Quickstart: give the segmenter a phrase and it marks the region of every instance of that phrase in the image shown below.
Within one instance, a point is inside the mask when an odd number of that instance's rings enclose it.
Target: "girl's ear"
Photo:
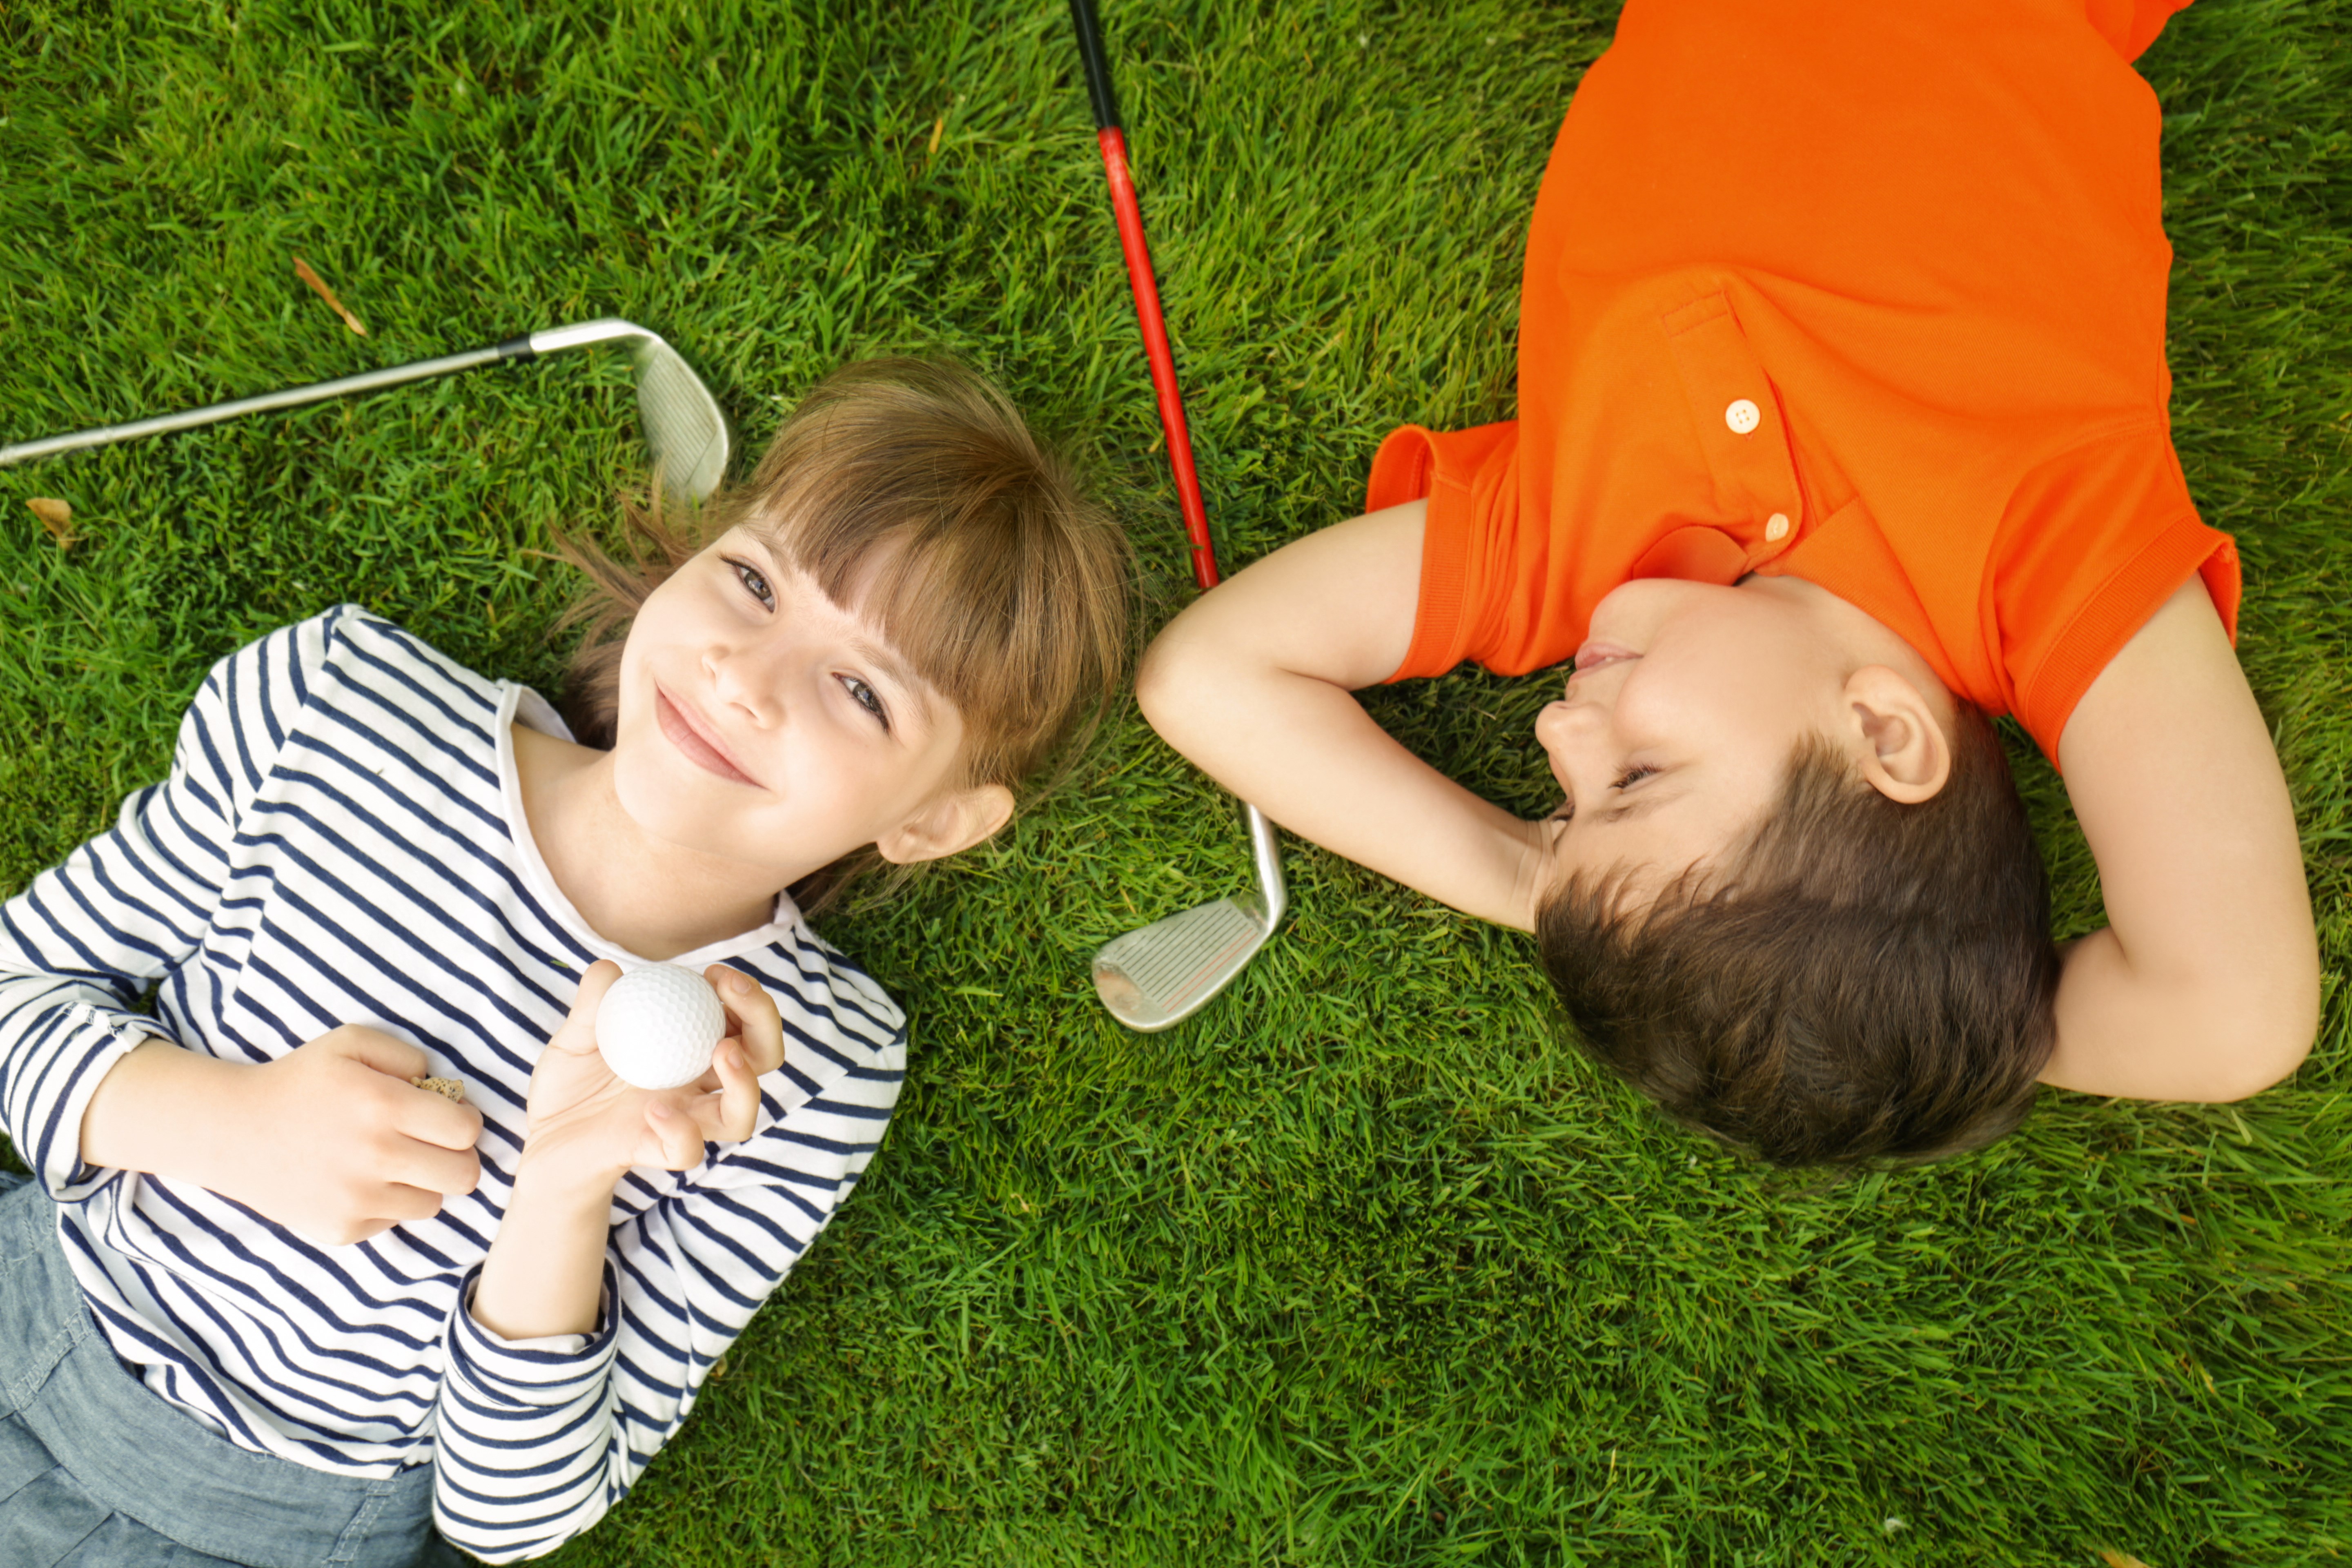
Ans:
[[[1952,744],[1927,697],[1912,682],[1890,668],[1871,665],[1853,673],[1844,689],[1850,733],[1855,742],[1864,776],[1879,793],[1901,804],[1918,804],[1935,796],[1948,780],[1952,764]]]
[[[961,791],[948,792],[935,798],[910,821],[877,839],[877,848],[886,861],[904,865],[937,859],[958,853],[993,835],[1011,819],[1014,800],[1010,791],[1001,784],[990,784]]]

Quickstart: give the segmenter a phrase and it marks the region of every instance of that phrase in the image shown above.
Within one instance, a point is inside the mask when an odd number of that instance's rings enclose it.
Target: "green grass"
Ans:
[[[698,1414],[622,1509],[556,1560],[566,1564],[2093,1564],[2105,1547],[2168,1568],[2338,1563],[2352,1547],[2352,1132],[2345,971],[2352,954],[2352,12],[2341,1],[2202,0],[2142,62],[2165,100],[2178,443],[2205,515],[2238,534],[2248,567],[2242,652],[2294,783],[2329,970],[2324,1035],[2294,1083],[2237,1108],[2162,1108],[2050,1095],[2019,1137],[1952,1166],[1834,1182],[1756,1171],[1664,1126],[1562,1045],[1525,944],[1294,844],[1294,919],[1224,1001],[1169,1036],[1125,1035],[1090,1000],[1085,955],[1117,931],[1241,884],[1244,856],[1225,800],[1123,711],[1063,795],[893,906],[831,924],[913,1016],[913,1084],[867,1185],[730,1356]],[[986,367],[1088,464],[1139,539],[1152,623],[1188,592],[1152,411],[1062,5],[1031,5],[165,3],[130,6],[0,0],[0,440],[52,433],[444,352],[572,319],[623,313],[670,334],[705,371],[754,446],[815,375],[869,351],[950,350]],[[1210,501],[1229,566],[1349,512],[1383,429],[1508,414],[1517,255],[1546,149],[1576,76],[1607,41],[1608,0],[1433,6],[1113,0],[1107,17]],[[476,667],[553,686],[561,661],[543,636],[568,584],[533,552],[558,520],[603,521],[639,461],[623,368],[576,356],[0,473],[0,892],[61,856],[164,765],[178,711],[210,660],[264,629],[349,597],[397,618]],[[1410,743],[1497,796],[1532,808],[1548,787],[1526,728],[1547,684],[1465,674],[1373,699]],[[2020,752],[2069,932],[2096,921],[2096,881],[2049,770]],[[300,252],[370,325],[355,339],[291,276]],[[89,537],[60,553],[21,501],[67,498]]]

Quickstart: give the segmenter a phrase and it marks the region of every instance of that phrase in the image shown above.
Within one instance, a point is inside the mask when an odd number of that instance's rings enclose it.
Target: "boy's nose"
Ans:
[[[1607,725],[1608,716],[1606,709],[1588,700],[1570,700],[1563,699],[1548,704],[1538,714],[1535,726],[1536,739],[1550,752],[1576,737],[1589,734]]]

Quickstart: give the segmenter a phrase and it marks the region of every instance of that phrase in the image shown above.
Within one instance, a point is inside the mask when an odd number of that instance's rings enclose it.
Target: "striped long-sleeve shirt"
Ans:
[[[512,723],[562,732],[536,693],[468,672],[382,619],[347,605],[275,633],[219,663],[185,715],[169,779],[129,797],[115,826],[0,907],[0,1118],[58,1208],[60,1236],[100,1328],[150,1389],[245,1447],[324,1470],[373,1478],[434,1462],[438,1524],[450,1539],[492,1562],[536,1555],[592,1524],[625,1492],[690,1409],[707,1371],[832,1215],[870,1160],[899,1091],[906,1044],[902,1015],[871,979],[815,937],[786,900],[770,925],[674,960],[728,963],[761,982],[783,1013],[787,1060],[765,1079],[756,1133],[688,1172],[632,1171],[614,1195],[601,1319],[593,1332],[508,1342],[472,1321],[465,1304],[511,1192],[531,1069],[592,962],[631,956],[594,934],[555,886],[528,832],[513,757]],[[233,1201],[188,1184],[82,1163],[78,1131],[92,1090],[118,1057],[149,1036],[235,1062],[267,1062],[342,1024],[362,1024],[423,1047],[436,1075],[458,1078],[484,1118],[479,1187],[429,1218],[343,1247],[316,1245]]]

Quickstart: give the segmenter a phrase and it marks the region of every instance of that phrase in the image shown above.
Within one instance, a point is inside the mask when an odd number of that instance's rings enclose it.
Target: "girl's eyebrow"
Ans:
[[[917,717],[928,724],[937,717],[927,694],[929,687],[893,647],[877,637],[861,635],[850,638],[849,650],[896,689],[896,694],[914,709]],[[748,522],[738,526],[768,558],[773,572],[800,571],[782,547],[779,539],[768,529]]]
[[[887,644],[867,637],[855,636],[849,641],[849,650],[889,684],[898,689],[898,693],[917,710],[917,715],[928,723],[935,717],[928,696],[929,683],[919,677],[898,653]]]

